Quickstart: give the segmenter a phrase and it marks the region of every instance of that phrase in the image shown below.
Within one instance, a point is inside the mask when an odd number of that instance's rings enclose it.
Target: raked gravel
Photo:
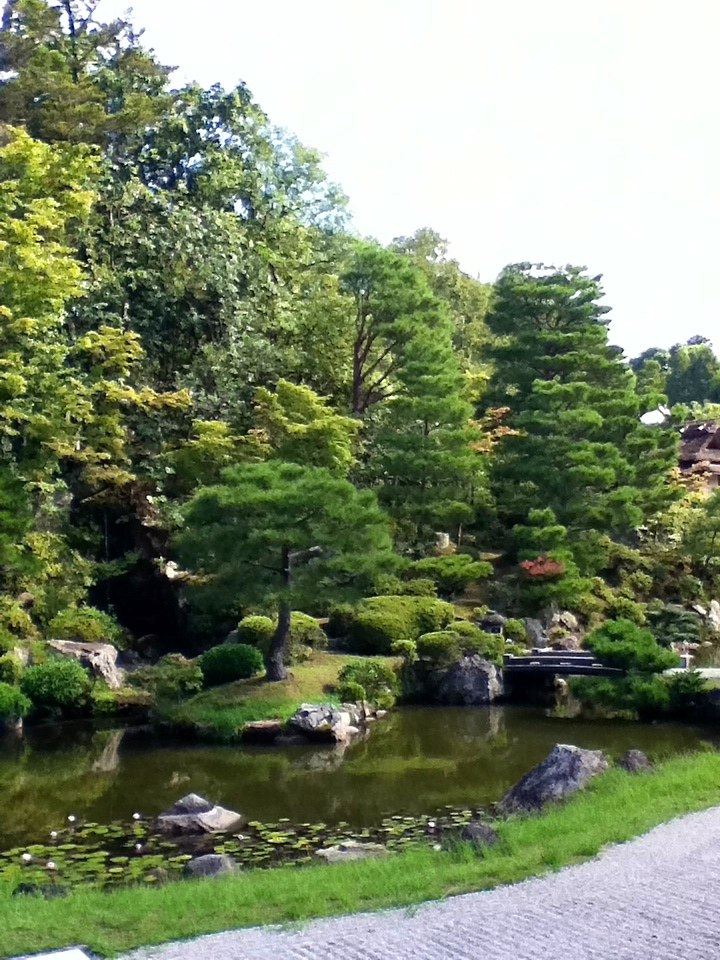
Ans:
[[[266,927],[238,930],[134,952],[124,960],[472,960],[720,960],[720,806],[661,825],[641,838],[608,849],[595,860],[546,876],[484,892],[462,895],[409,908],[312,921],[295,928]]]

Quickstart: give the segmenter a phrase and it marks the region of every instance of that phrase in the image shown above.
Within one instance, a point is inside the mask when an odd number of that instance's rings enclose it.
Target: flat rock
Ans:
[[[281,719],[270,719],[246,723],[242,730],[241,737],[243,742],[267,744],[272,744],[282,735],[285,724]]]
[[[191,793],[180,799],[167,811],[157,818],[156,825],[159,831],[171,834],[229,832],[241,826],[243,821],[243,815],[214,804],[198,795]]]
[[[379,859],[389,855],[388,849],[381,844],[373,843],[365,843],[349,840],[343,843],[315,851],[316,855],[330,863],[337,863],[373,859]]]
[[[351,719],[350,713],[327,704],[302,704],[289,722],[289,727],[311,740],[323,742],[345,742],[350,735]]]
[[[548,802],[564,800],[584,788],[591,779],[608,769],[609,761],[601,751],[586,750],[572,745],[557,744],[543,761],[524,776],[500,801],[499,808],[505,814],[540,811]]]
[[[652,771],[653,767],[652,763],[642,751],[635,749],[629,749],[617,762],[618,766],[628,772],[634,774],[648,772]]]
[[[206,878],[230,873],[238,870],[238,864],[233,858],[227,855],[212,854],[208,854],[191,859],[186,865],[185,872],[189,875],[198,878]]]

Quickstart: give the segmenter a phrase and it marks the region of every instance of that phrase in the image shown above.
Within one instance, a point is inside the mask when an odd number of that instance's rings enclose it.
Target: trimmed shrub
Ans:
[[[291,644],[306,646],[316,649],[323,649],[327,647],[327,637],[318,620],[302,612],[292,612],[290,632]]]
[[[0,682],[12,685],[18,685],[22,676],[24,668],[22,663],[18,657],[11,653],[5,653],[0,658]]]
[[[340,639],[345,637],[348,633],[356,615],[356,609],[352,604],[346,603],[336,605],[330,610],[328,622],[328,633],[333,638]]]
[[[528,634],[525,625],[521,620],[514,618],[509,618],[505,621],[504,628],[504,633],[506,638],[516,643],[523,644],[528,641]]]
[[[623,619],[641,625],[646,622],[645,605],[619,595],[613,595],[612,599],[607,602],[607,613],[611,618],[619,620]]]
[[[338,679],[338,691],[349,684],[355,685],[363,689],[366,697],[356,699],[368,699],[378,706],[385,708],[393,705],[398,689],[398,679],[392,667],[383,661],[369,659],[352,661],[344,666],[340,672]]]
[[[337,697],[344,703],[354,703],[358,701],[364,701],[368,699],[367,694],[363,686],[356,682],[352,681],[348,681],[337,686]]]
[[[417,646],[416,641],[400,640],[393,643],[391,647],[391,653],[402,658],[408,663],[412,663],[416,661],[418,657],[417,650]]]
[[[204,653],[200,659],[200,665],[206,686],[214,686],[251,677],[263,669],[263,657],[260,651],[254,646],[239,644],[223,644],[210,649]]]
[[[141,668],[128,674],[127,682],[130,686],[149,692],[156,701],[178,701],[199,692],[203,687],[204,679],[199,663],[188,659],[179,654],[168,654],[160,659],[154,666]]]
[[[462,621],[457,621],[451,625],[449,629],[458,634],[461,651],[465,655],[476,654],[497,666],[501,666],[506,645],[503,637],[496,634],[486,633],[476,626]]]
[[[125,638],[124,632],[114,619],[105,612],[89,606],[64,609],[49,622],[47,629],[47,634],[51,639],[109,643],[119,647],[123,647]]]
[[[657,673],[677,664],[677,655],[660,647],[650,631],[642,628],[630,620],[608,621],[601,627],[589,634],[585,642],[586,646],[607,666],[644,673]]]
[[[667,647],[674,643],[699,643],[702,638],[702,621],[699,615],[691,611],[687,611],[680,607],[656,603],[649,606],[647,612],[649,627],[658,643],[662,646]]]
[[[462,654],[460,639],[457,633],[452,630],[444,630],[427,633],[419,637],[416,644],[418,656],[438,664],[449,664],[458,661]]]
[[[422,596],[435,597],[437,593],[436,583],[430,578],[418,578],[404,581],[393,575],[381,576],[376,582],[375,589],[377,594],[383,596],[387,595],[398,596]]]
[[[271,618],[259,615],[251,615],[243,618],[239,623],[237,628],[238,638],[238,642],[263,649],[270,642],[275,630],[275,626]]]
[[[477,561],[464,554],[454,554],[449,556],[427,557],[413,563],[408,572],[411,577],[417,576],[430,579],[436,583],[439,591],[443,595],[448,596],[463,591],[470,583],[487,578],[492,574],[493,569],[491,564],[485,561]]]
[[[23,718],[30,710],[32,705],[30,700],[15,686],[4,682],[0,682],[0,722],[15,722]]]
[[[90,679],[81,665],[75,660],[51,657],[44,663],[28,667],[21,680],[21,691],[30,699],[35,709],[45,712],[62,712],[76,710],[85,705],[91,686]]]
[[[451,605],[435,598],[386,596],[364,599],[356,609],[347,631],[348,646],[355,652],[362,653],[389,654],[393,644],[399,641],[414,641],[422,634],[443,629],[451,623],[454,617],[454,610]]]

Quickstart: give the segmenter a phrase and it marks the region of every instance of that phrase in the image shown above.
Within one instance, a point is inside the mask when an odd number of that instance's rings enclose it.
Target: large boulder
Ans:
[[[59,654],[76,660],[96,678],[105,682],[110,689],[116,690],[123,686],[124,672],[117,666],[118,650],[111,644],[95,642],[85,642],[66,640],[49,640],[49,646]]]
[[[720,632],[720,602],[713,598],[710,602],[707,617],[708,622],[712,630],[716,632]]]
[[[460,833],[460,839],[471,844],[478,850],[496,845],[499,840],[499,836],[493,828],[477,819],[466,824],[462,829]]]
[[[352,840],[348,840],[340,844],[324,848],[316,851],[316,855],[330,863],[338,863],[370,859],[378,859],[388,856],[389,852],[387,848],[380,844],[374,843],[364,843]]]
[[[440,674],[437,683],[435,701],[442,704],[471,706],[491,703],[503,694],[502,674],[493,664],[476,654],[462,658]]]
[[[156,826],[159,831],[172,834],[196,834],[222,832],[229,832],[241,826],[243,821],[242,815],[214,804],[199,796],[191,793],[180,799],[167,811],[157,818]]]
[[[289,727],[312,741],[336,743],[344,742],[357,731],[351,722],[353,718],[347,710],[337,708],[328,704],[302,704],[290,720]]]
[[[533,618],[525,618],[523,621],[528,637],[529,644],[533,647],[543,648],[547,644],[548,640],[544,627],[540,620]]]
[[[190,876],[197,878],[207,878],[234,872],[238,869],[238,864],[233,858],[227,855],[211,854],[196,857],[189,861],[185,867],[185,872]]]
[[[609,761],[601,751],[586,750],[572,745],[557,744],[545,759],[528,773],[504,796],[499,805],[501,812],[508,814],[537,811],[543,808],[548,802],[566,799],[585,787],[592,778],[608,769]]]

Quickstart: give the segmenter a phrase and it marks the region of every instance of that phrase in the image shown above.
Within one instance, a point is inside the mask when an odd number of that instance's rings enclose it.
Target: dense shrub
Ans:
[[[408,596],[420,596],[435,597],[437,593],[436,583],[431,579],[418,577],[410,580],[402,580],[392,575],[387,575],[379,578],[375,585],[377,595]]]
[[[263,649],[270,642],[275,630],[275,625],[269,617],[258,615],[250,615],[242,619],[237,626],[238,642]]]
[[[391,653],[402,658],[407,663],[412,663],[416,661],[418,656],[417,651],[417,645],[415,641],[403,640],[398,640],[393,643],[391,647]]]
[[[161,658],[155,666],[141,668],[129,674],[127,682],[133,687],[149,692],[156,701],[179,700],[191,696],[202,689],[204,680],[200,665],[195,661],[189,660],[178,654],[169,654]]]
[[[378,660],[366,659],[368,660],[354,660],[344,666],[340,672],[338,679],[340,688],[349,684],[355,684],[363,689],[366,698],[378,706],[386,708],[393,705],[398,689],[398,680],[395,672],[389,664]]]
[[[656,603],[649,606],[647,612],[648,625],[656,640],[662,646],[668,647],[673,643],[691,644],[700,642],[702,638],[702,622],[700,617],[695,613],[676,606]]]
[[[352,604],[346,603],[334,606],[330,611],[328,622],[328,632],[331,637],[338,639],[344,638],[348,633],[356,615],[356,609]]]
[[[514,618],[509,618],[505,621],[504,628],[504,633],[506,638],[516,643],[523,644],[527,643],[528,639],[528,634],[525,625],[521,620]]]
[[[263,658],[261,653],[257,648],[244,644],[237,644],[223,644],[212,648],[204,653],[200,659],[200,665],[206,686],[213,686],[249,678],[263,669]]]
[[[0,682],[0,723],[9,722],[14,722],[23,718],[30,710],[32,705],[29,699],[24,695],[22,691],[15,686],[4,682]]]
[[[323,649],[327,647],[327,637],[318,620],[313,617],[301,612],[292,612],[291,617],[290,635],[292,644],[306,646],[316,649]]]
[[[464,554],[454,554],[449,556],[427,557],[413,563],[408,572],[410,576],[430,579],[435,583],[440,593],[446,597],[461,592],[471,583],[489,577],[492,573],[492,566],[489,562],[475,560]]]
[[[419,637],[416,643],[418,656],[422,659],[426,659],[438,664],[450,664],[459,660],[462,654],[460,639],[457,633],[452,630],[444,630],[427,633]]]
[[[344,703],[353,703],[359,701],[364,701],[368,698],[367,693],[362,685],[353,681],[347,681],[338,685],[337,690],[337,697]]]
[[[52,657],[44,663],[35,665],[28,668],[22,677],[21,688],[37,710],[45,712],[68,712],[76,710],[85,705],[91,685],[89,677],[81,665],[76,660],[56,658]]]
[[[454,611],[451,605],[435,598],[386,596],[366,599],[357,607],[347,629],[347,640],[349,648],[358,653],[369,653],[390,654],[393,644],[399,641],[415,641],[421,634],[444,629],[453,620]]]
[[[677,656],[671,652],[660,647],[650,631],[628,620],[610,620],[588,635],[585,641],[586,646],[607,666],[644,673],[653,673],[660,672],[677,664]]]
[[[501,666],[506,646],[504,638],[499,635],[485,632],[471,624],[465,625],[461,622],[454,622],[449,629],[459,634],[461,651],[465,655],[476,654],[497,666]],[[467,625],[474,628],[472,632],[468,630]]]
[[[646,607],[644,604],[638,603],[626,597],[614,594],[608,602],[606,609],[608,616],[614,619],[622,619],[631,621],[639,625],[643,625],[646,621],[646,617],[645,613]]]
[[[594,678],[576,678],[571,681],[572,693],[584,707],[607,714],[635,715],[646,721],[675,718],[679,719],[686,718],[690,715],[704,689],[703,677],[694,672],[668,675],[650,674],[633,674],[617,680]]]
[[[0,682],[15,685],[19,684],[21,678],[23,673],[23,665],[19,658],[11,653],[5,653],[0,658]]]
[[[73,640],[83,642],[99,642],[110,643],[121,648],[124,644],[124,633],[115,620],[105,612],[90,606],[81,606],[63,610],[49,622],[47,629],[47,633],[50,638],[61,640]]]
[[[669,699],[669,708],[671,715],[680,718],[685,717],[692,712],[699,699],[706,689],[706,682],[701,674],[693,670],[662,677],[668,689]]]

